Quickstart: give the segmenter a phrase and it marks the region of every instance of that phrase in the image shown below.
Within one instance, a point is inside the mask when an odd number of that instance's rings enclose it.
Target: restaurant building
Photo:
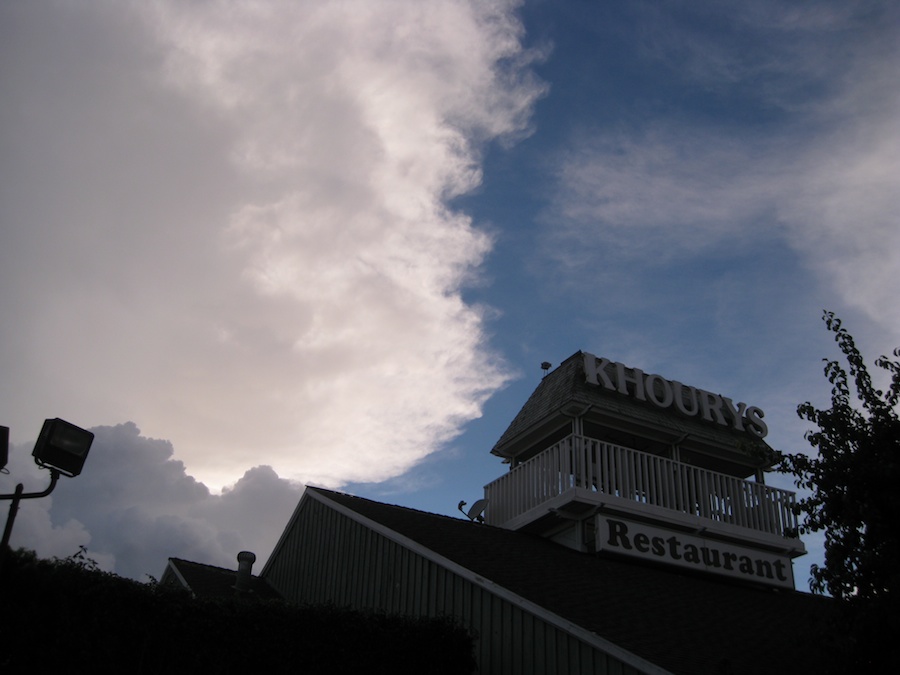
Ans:
[[[469,519],[432,514],[308,486],[259,578],[286,600],[416,616],[450,616],[463,623],[474,636],[480,673],[715,674],[818,672],[823,665],[821,644],[833,606],[828,599],[794,591],[793,559],[805,553],[794,511],[794,493],[764,484],[764,477],[773,460],[763,411],[752,405],[580,351],[545,376],[491,451],[509,465],[509,470],[484,488],[484,497],[468,513]]]
[[[805,553],[794,511],[794,493],[764,484],[765,472],[773,463],[763,411],[754,406],[579,351],[544,378],[491,451],[510,465],[508,472],[484,487],[484,497],[464,519],[436,515],[308,486],[260,578],[291,602],[332,603],[357,609],[422,616],[453,616],[476,635],[476,656],[481,673],[706,673],[813,672],[832,603],[794,590],[793,559]]]

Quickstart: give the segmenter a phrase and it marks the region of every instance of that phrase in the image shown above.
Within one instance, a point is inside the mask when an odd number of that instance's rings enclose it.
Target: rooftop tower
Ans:
[[[774,451],[765,441],[767,430],[762,409],[580,351],[547,374],[491,451],[509,463],[510,471],[485,487],[485,523],[503,528],[534,533],[580,551],[631,557],[774,586],[794,588],[792,559],[806,553],[798,534],[794,492],[764,485],[764,472],[773,465]]]

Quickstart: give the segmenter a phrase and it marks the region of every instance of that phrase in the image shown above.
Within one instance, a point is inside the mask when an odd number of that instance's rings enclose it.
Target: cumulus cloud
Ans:
[[[58,415],[84,425],[136,420],[148,434],[169,438],[194,477],[216,488],[235,482],[249,466],[269,463],[280,476],[331,485],[396,476],[455,436],[508,377],[504,364],[486,347],[483,310],[462,300],[492,242],[466,215],[448,208],[448,200],[478,186],[483,144],[528,134],[528,115],[544,88],[529,72],[530,60],[513,2],[208,2],[52,4],[2,7],[3,95],[0,99],[4,146],[0,202],[0,295],[5,309],[0,364],[17,387],[1,394],[15,439],[32,438],[41,419]],[[123,526],[148,526],[127,520],[145,515],[122,512]]]
[[[215,495],[186,472],[185,464],[175,458],[171,442],[143,437],[135,424],[129,423],[92,429],[96,436],[83,471],[77,478],[61,478],[54,492],[47,498],[23,500],[13,531],[11,545],[35,550],[41,557],[67,557],[86,546],[87,554],[103,568],[125,576],[146,580],[146,574],[159,578],[168,557],[180,557],[233,568],[239,550],[253,550],[263,563],[271,552],[302,492],[302,487],[278,477],[270,466],[258,466],[249,470],[233,486]],[[12,493],[15,482],[22,482],[27,493],[43,490],[49,482],[48,471],[38,470],[31,461],[30,447],[16,445],[10,453],[10,476],[0,476],[0,492]]]
[[[612,254],[651,265],[698,258],[712,251],[731,251],[762,238],[784,243],[846,306],[862,311],[884,330],[897,335],[900,323],[891,306],[900,289],[900,183],[900,100],[892,83],[899,56],[896,37],[897,9],[883,4],[866,9],[841,3],[802,8],[788,3],[774,2],[724,10],[716,5],[648,9],[642,41],[645,57],[669,68],[687,91],[741,108],[751,107],[762,121],[742,125],[739,115],[724,122],[702,115],[673,115],[665,119],[635,119],[629,129],[581,129],[558,164],[559,194],[547,216],[554,224],[553,236],[562,243],[561,262],[576,270]]]

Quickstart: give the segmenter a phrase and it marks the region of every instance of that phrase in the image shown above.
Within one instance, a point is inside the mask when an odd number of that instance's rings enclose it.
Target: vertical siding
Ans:
[[[291,602],[316,604],[327,603],[359,609],[418,616],[455,616],[476,636],[476,657],[482,674],[527,674],[568,673],[634,675],[640,672],[447,569],[398,544],[311,498],[305,498],[286,536],[266,570],[265,579]]]

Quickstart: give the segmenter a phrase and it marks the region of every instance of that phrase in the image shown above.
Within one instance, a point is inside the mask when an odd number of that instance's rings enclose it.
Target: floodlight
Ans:
[[[37,464],[54,469],[67,476],[72,477],[80,474],[90,448],[94,438],[94,434],[61,419],[46,419],[32,453]]]

